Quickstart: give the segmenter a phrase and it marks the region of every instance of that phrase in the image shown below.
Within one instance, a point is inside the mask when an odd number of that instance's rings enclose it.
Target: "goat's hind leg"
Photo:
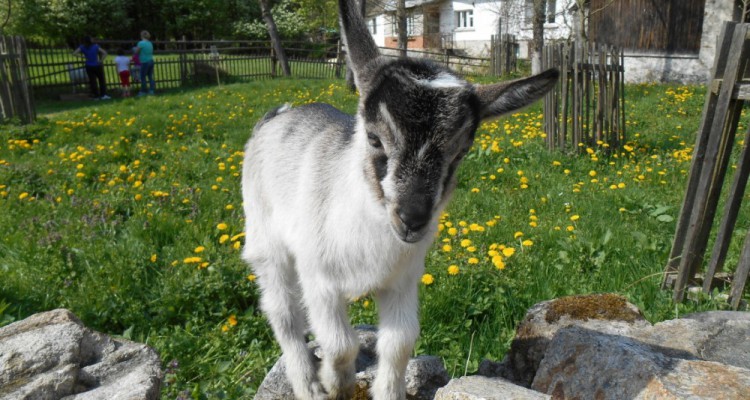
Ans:
[[[308,349],[305,339],[305,332],[307,328],[305,313],[301,305],[300,290],[293,260],[288,254],[280,255],[277,251],[275,255],[266,255],[262,257],[246,255],[245,259],[250,262],[257,277],[257,281],[262,290],[261,301],[261,307],[268,319],[283,353],[287,377],[292,385],[296,398],[303,400],[323,400],[328,397],[317,377],[316,363],[314,357]]]

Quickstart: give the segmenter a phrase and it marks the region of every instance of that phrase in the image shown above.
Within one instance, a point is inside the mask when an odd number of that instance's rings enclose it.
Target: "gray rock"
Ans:
[[[440,358],[431,356],[419,356],[410,360],[406,369],[407,399],[414,400],[424,400],[433,399],[436,391],[448,382],[449,377]],[[377,359],[375,347],[377,339],[377,329],[372,326],[359,326],[354,328],[358,333],[360,344],[360,349],[356,362],[356,388],[355,399],[365,399],[375,376],[377,365]],[[255,400],[289,400],[294,399],[292,388],[285,375],[284,357],[283,354],[266,376],[257,391]],[[314,341],[307,345],[318,360],[323,356],[319,347]]]
[[[500,363],[485,360],[480,365],[479,374],[490,377],[502,377],[524,387],[530,387],[538,367],[546,352],[549,343],[560,328],[571,326],[583,326],[590,329],[615,334],[626,334],[634,329],[651,327],[650,323],[644,319],[637,307],[626,301],[623,297],[611,294],[594,294],[596,295],[571,296],[539,303],[530,309],[519,326],[506,358]]]
[[[492,378],[480,376],[469,376],[451,380],[448,385],[438,390],[434,400],[547,400],[551,398],[549,395],[534,391],[514,384],[506,380],[499,378]]]
[[[750,370],[704,360],[675,358],[667,355],[653,345],[634,338],[599,332],[580,327],[569,327],[558,332],[550,343],[532,385],[532,389],[549,394],[556,399],[593,398],[604,400],[611,399],[750,399]]]
[[[97,399],[133,400],[140,399],[158,399],[163,376],[158,355],[154,350],[145,345],[119,339],[113,339],[103,334],[88,329],[69,311],[61,309],[38,314],[0,329],[0,399],[57,399],[74,400]]]

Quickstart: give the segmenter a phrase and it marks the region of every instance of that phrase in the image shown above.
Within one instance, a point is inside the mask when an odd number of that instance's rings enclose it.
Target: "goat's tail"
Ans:
[[[265,114],[258,122],[255,126],[255,130],[259,129],[259,128],[272,119],[280,114],[285,112],[291,109],[293,107],[287,103],[273,109]]]

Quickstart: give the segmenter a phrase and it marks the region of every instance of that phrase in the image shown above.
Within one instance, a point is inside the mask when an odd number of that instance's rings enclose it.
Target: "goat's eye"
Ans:
[[[381,148],[382,144],[378,136],[370,132],[367,132],[368,143],[373,147],[376,148]]]

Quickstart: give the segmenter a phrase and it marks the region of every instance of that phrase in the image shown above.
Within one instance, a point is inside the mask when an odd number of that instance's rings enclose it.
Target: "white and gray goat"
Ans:
[[[472,85],[441,66],[423,60],[383,58],[379,53],[353,0],[339,0],[339,10],[349,60],[360,95],[357,115],[348,115],[327,104],[311,104],[292,108],[284,106],[271,111],[257,124],[246,148],[242,182],[247,240],[242,257],[251,264],[262,292],[261,303],[283,352],[287,374],[297,399],[348,399],[353,394],[358,338],[349,321],[347,310],[349,300],[370,293],[378,302],[379,324],[377,345],[378,365],[371,393],[375,400],[405,399],[405,368],[419,333],[418,286],[424,270],[424,259],[435,235],[437,220],[454,190],[456,169],[471,146],[479,122],[522,108],[543,96],[556,82],[559,73],[553,69],[526,79],[491,85]],[[325,354],[319,367],[305,344],[309,327]]]

